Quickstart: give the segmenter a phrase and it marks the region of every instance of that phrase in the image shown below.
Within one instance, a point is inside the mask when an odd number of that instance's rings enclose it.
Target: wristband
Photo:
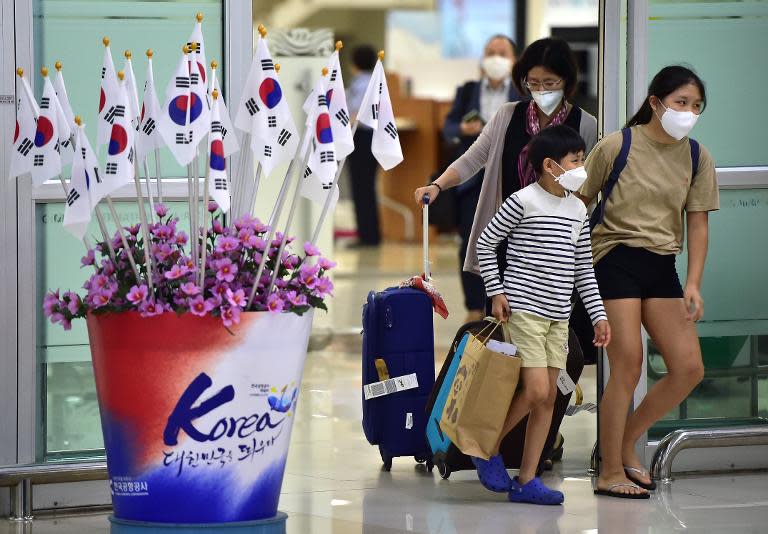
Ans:
[[[439,190],[440,194],[441,193],[443,192],[443,188],[436,182],[432,182],[431,184],[430,182],[430,186],[436,186]]]

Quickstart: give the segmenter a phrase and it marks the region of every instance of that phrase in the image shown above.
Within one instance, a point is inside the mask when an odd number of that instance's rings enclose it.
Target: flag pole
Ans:
[[[271,242],[275,234],[276,226],[270,225],[268,231],[266,241],[266,247],[259,266],[257,272],[247,305],[245,309],[248,310],[252,305],[260,279],[263,274],[267,260],[269,259],[269,251],[271,247]],[[296,154],[289,166],[289,171],[291,171],[296,167],[293,163],[298,158],[302,158],[303,164],[302,168],[306,167],[310,152],[308,145],[307,147],[306,154]],[[282,210],[285,199],[278,199],[278,204],[276,208],[278,213]],[[292,181],[291,173],[287,173],[285,179],[286,182]],[[275,268],[279,270],[280,257],[276,258],[277,263]],[[298,185],[300,189],[301,178],[299,174]],[[305,130],[305,137],[311,130]],[[301,147],[309,144],[301,142]],[[296,174],[294,171],[292,174]]]
[[[118,234],[120,238],[129,262],[137,280],[137,284],[141,284],[141,280],[137,265],[130,249],[126,238],[124,234],[124,229],[120,222],[119,217],[113,203],[110,195],[107,195],[106,198],[108,207],[111,214],[116,225]]]
[[[339,164],[332,186],[324,202],[323,208],[315,228],[310,242],[312,245],[316,245],[321,231],[327,217],[330,211],[333,195],[333,191],[338,185],[347,157],[345,157]],[[359,123],[356,121],[351,130],[352,134],[354,138]]]
[[[204,290],[205,272],[205,268],[207,252],[208,222],[208,218],[209,212],[208,208],[209,198],[210,160],[210,136],[207,140],[208,151],[207,162],[205,173],[203,197],[204,197],[203,216],[203,235],[201,257],[201,269],[199,283],[200,288]],[[215,87],[212,92],[213,104],[216,107],[219,94]]]
[[[192,182],[193,176],[192,163],[187,164],[188,194],[188,210],[190,233],[190,254],[192,258],[197,258],[196,250],[197,251],[196,243],[193,199],[193,186]]]
[[[237,171],[232,181],[233,185],[233,200],[231,208],[232,215],[236,218],[242,214],[240,210],[243,203],[243,194],[245,169],[249,159],[249,154],[252,152],[250,144],[250,132],[245,132],[243,139],[243,148],[240,154],[240,159]]]
[[[151,257],[151,243],[149,235],[146,212],[141,185],[138,161],[135,146],[135,138],[134,144],[131,148],[134,152],[133,164],[134,166],[134,181],[136,192],[137,205],[139,213],[140,226],[144,240],[144,252],[147,275],[148,288],[151,295],[153,292],[153,283],[152,279],[153,273]],[[118,71],[117,75],[119,83],[123,84],[123,91],[125,82],[125,75],[124,71]],[[119,220],[115,217],[119,229],[123,245],[130,254],[127,244],[119,225]],[[131,254],[129,260],[137,276],[137,280],[140,285],[138,270]],[[113,205],[108,196],[110,209],[115,216]],[[126,51],[125,55],[126,59],[130,59],[130,51]]]
[[[199,186],[200,170],[199,162],[200,158],[199,144],[195,149],[195,157],[193,161],[193,172],[194,176],[193,187],[194,221],[195,231],[192,237],[195,239],[196,247],[194,258],[195,264],[198,262],[200,250],[199,234],[200,210],[200,188]]]
[[[160,152],[158,148],[154,149],[157,192],[158,202],[163,203],[162,185],[160,163]],[[149,193],[150,175],[146,158],[146,156],[143,164],[147,182],[148,192]],[[152,60],[154,53],[152,49],[148,49],[145,53],[148,61]],[[153,213],[152,217],[154,217],[154,207],[151,207]],[[155,90],[153,86],[153,94],[155,94]],[[150,197],[150,203],[151,201],[151,195]]]

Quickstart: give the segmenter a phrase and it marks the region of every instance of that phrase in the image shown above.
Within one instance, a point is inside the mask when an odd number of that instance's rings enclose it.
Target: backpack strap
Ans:
[[[602,223],[604,219],[605,207],[608,199],[619,178],[620,174],[626,165],[631,145],[631,132],[630,128],[625,128],[621,130],[622,134],[622,141],[621,148],[615,159],[609,176],[601,191],[601,196],[590,218],[590,229],[594,229],[596,225]]]
[[[690,149],[692,164],[692,171],[691,184],[692,186],[699,169],[700,151],[700,145],[695,139],[689,138]]]

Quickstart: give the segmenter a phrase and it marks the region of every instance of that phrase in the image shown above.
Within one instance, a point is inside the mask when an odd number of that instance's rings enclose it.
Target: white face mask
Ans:
[[[561,88],[557,90],[549,91],[532,91],[531,95],[539,108],[549,117],[555,110],[563,99],[564,92]]]
[[[486,75],[492,80],[502,80],[511,74],[512,66],[512,60],[508,58],[496,55],[483,57],[482,64],[482,68]]]
[[[555,181],[559,183],[563,188],[571,192],[579,190],[587,179],[587,173],[584,166],[581,166],[567,171],[555,162],[556,165],[564,171],[560,176],[555,177]]]
[[[689,134],[697,122],[699,115],[689,111],[677,111],[666,107],[660,102],[661,105],[665,110],[660,118],[663,129],[672,137],[678,140],[682,139]]]

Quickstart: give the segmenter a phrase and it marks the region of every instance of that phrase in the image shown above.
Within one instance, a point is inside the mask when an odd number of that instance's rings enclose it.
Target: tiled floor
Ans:
[[[289,513],[288,532],[294,534],[321,533],[355,533],[376,534],[407,532],[451,534],[476,533],[661,533],[682,531],[735,534],[768,532],[768,474],[682,478],[658,492],[650,501],[624,501],[594,497],[586,469],[595,434],[595,416],[583,413],[566,419],[562,428],[567,441],[564,459],[544,480],[563,490],[567,498],[564,507],[543,507],[509,504],[504,496],[485,492],[472,472],[454,473],[448,481],[441,480],[436,471],[431,475],[409,458],[396,459],[392,471],[383,473],[377,449],[366,442],[361,429],[360,372],[360,307],[369,288],[381,289],[416,272],[420,261],[420,248],[387,246],[376,251],[340,252],[335,306],[327,320],[341,333],[309,354],[279,509]],[[435,279],[454,313],[447,321],[436,318],[438,354],[443,354],[462,318],[454,247],[447,243],[434,249]],[[105,513],[87,516],[43,518],[25,527],[0,521],[0,534],[84,534],[110,532]],[[581,380],[588,401],[594,399],[594,367],[589,367]]]

